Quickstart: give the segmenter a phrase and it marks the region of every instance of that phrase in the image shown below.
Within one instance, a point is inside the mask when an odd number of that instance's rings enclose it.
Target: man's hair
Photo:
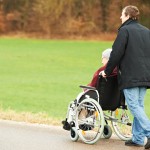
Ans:
[[[130,5],[123,8],[123,9],[125,13],[126,17],[128,14],[130,18],[134,20],[138,20],[139,18],[139,13],[140,15],[139,9],[135,6]]]

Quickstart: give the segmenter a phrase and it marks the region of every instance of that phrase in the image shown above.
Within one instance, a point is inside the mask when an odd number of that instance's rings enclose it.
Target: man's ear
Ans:
[[[127,16],[128,20],[130,17],[128,14]]]

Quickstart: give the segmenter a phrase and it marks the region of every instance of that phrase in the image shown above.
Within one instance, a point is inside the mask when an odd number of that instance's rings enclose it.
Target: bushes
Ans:
[[[150,0],[139,1],[141,0],[124,0],[120,1],[108,0],[53,0],[13,0],[1,0],[1,9],[0,22],[1,20],[0,27],[1,27],[0,32],[24,31],[25,32],[35,32],[50,36],[57,35],[70,35],[75,34],[85,35],[94,34],[102,32],[116,32],[120,24],[120,19],[121,11],[123,7],[130,4],[138,6],[141,12],[140,22],[146,26],[150,28],[150,22],[148,14],[150,13]]]

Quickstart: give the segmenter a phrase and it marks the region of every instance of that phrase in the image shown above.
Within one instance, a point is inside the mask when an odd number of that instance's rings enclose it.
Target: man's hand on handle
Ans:
[[[105,78],[106,78],[106,75],[104,71],[101,71],[101,75]]]

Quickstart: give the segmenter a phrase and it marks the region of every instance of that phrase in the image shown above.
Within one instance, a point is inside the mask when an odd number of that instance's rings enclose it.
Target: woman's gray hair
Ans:
[[[110,48],[107,49],[102,52],[102,58],[104,58],[109,59],[112,49]]]

